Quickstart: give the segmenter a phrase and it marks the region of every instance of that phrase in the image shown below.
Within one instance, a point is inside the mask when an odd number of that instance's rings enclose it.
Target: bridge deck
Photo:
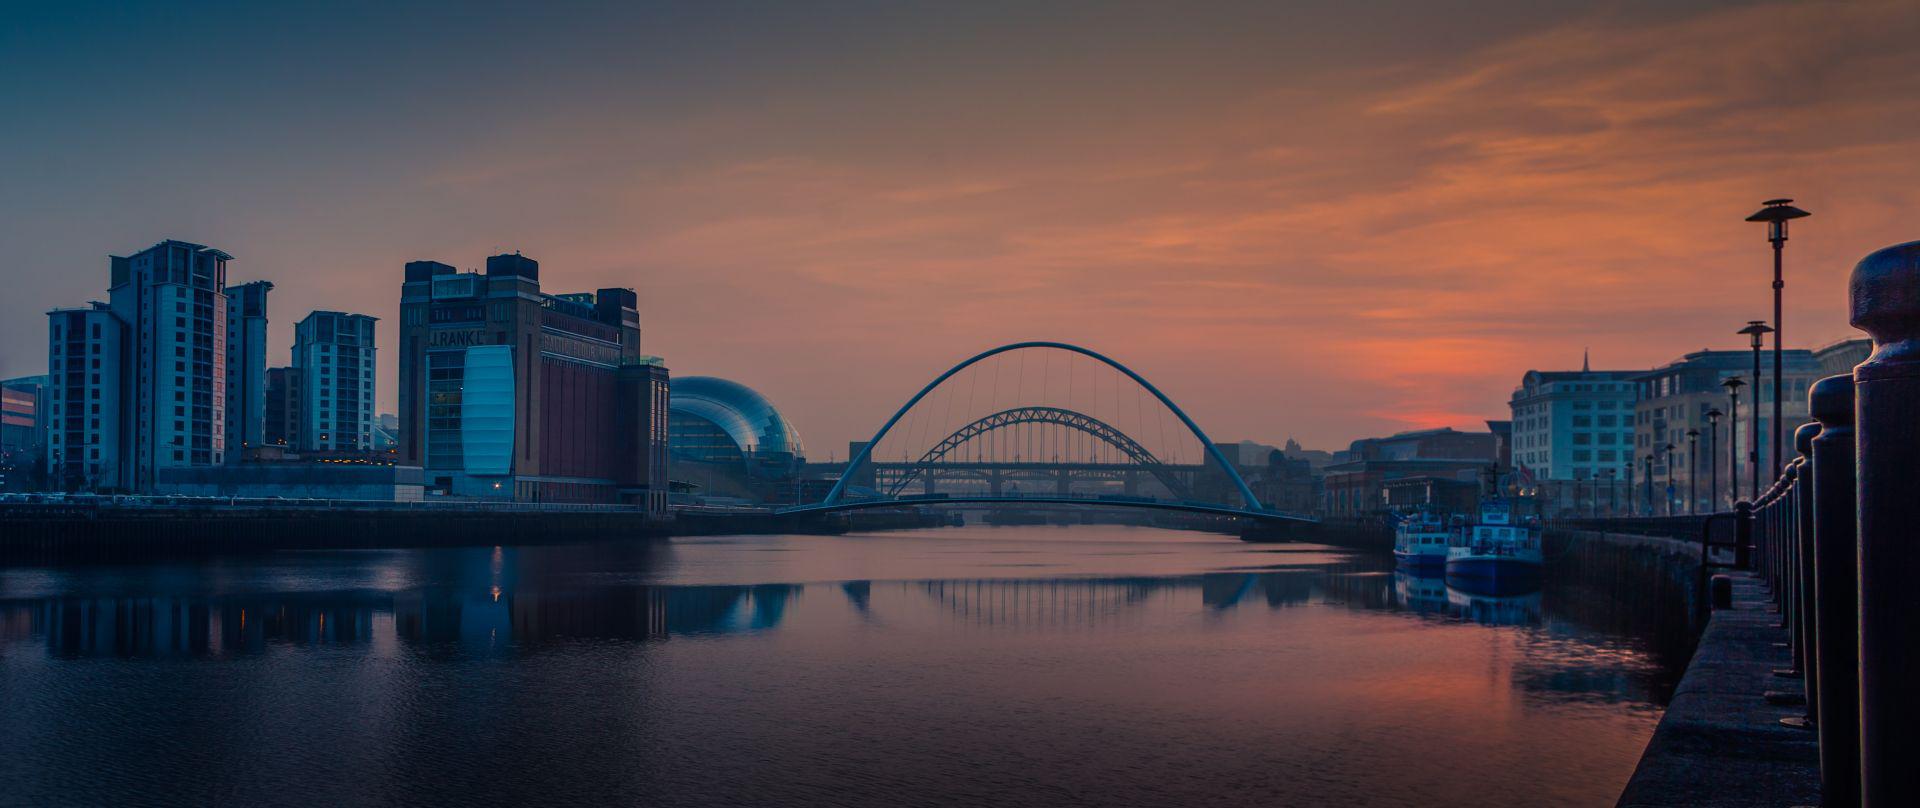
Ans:
[[[1007,495],[937,494],[891,498],[873,498],[794,506],[777,510],[781,515],[797,515],[878,508],[985,504],[990,505],[1058,505],[1158,509],[1278,522],[1303,523],[1317,523],[1317,519],[1305,515],[1269,510],[1254,510],[1225,504],[1162,500],[1142,497],[1053,495]]]

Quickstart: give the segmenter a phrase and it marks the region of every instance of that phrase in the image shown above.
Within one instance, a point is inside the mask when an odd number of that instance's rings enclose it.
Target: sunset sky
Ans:
[[[171,236],[233,253],[231,281],[272,280],[273,363],[284,364],[294,322],[314,308],[381,316],[381,409],[394,409],[392,348],[402,263],[424,258],[477,268],[490,253],[519,250],[539,260],[548,292],[631,285],[639,291],[646,346],[680,375],[722,375],[763,391],[791,417],[820,458],[865,435],[931,376],[976,351],[1022,338],[1073,341],[1113,355],[1157,382],[1218,440],[1300,441],[1316,448],[1420,426],[1485,428],[1525,370],[1577,368],[1585,347],[1600,368],[1649,368],[1701,347],[1737,348],[1743,321],[1771,316],[1764,229],[1742,221],[1764,198],[1790,196],[1816,216],[1795,226],[1788,250],[1788,345],[1809,348],[1845,337],[1845,274],[1869,250],[1920,237],[1920,3],[1418,2],[1268,3],[1238,3],[462,3],[395,11],[385,3],[145,5],[7,2],[0,32],[0,377],[45,372],[46,309],[106,298],[107,260]]]

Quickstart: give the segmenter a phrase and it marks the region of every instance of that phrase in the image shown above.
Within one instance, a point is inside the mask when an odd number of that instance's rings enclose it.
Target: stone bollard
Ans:
[[[1842,375],[1824,378],[1812,386],[1808,399],[1811,414],[1821,426],[1811,443],[1814,532],[1814,657],[1819,674],[1816,684],[1818,699],[1825,706],[1818,725],[1823,799],[1828,806],[1858,805],[1860,788],[1858,661],[1856,587],[1858,545],[1855,539],[1854,384],[1851,376]]]
[[[1795,486],[1790,495],[1794,501],[1793,515],[1795,522],[1793,528],[1798,566],[1795,570],[1798,608],[1797,623],[1800,628],[1798,645],[1794,649],[1800,656],[1808,719],[1817,723],[1822,718],[1818,681],[1822,673],[1816,651],[1819,633],[1815,613],[1815,554],[1813,524],[1813,476],[1816,472],[1811,456],[1812,441],[1822,428],[1816,423],[1802,424],[1795,432],[1795,446],[1800,455],[1796,460]]]
[[[1854,370],[1858,563],[1858,603],[1861,710],[1862,805],[1883,807],[1920,805],[1920,766],[1913,765],[1913,750],[1920,749],[1920,690],[1911,679],[1920,664],[1920,607],[1912,588],[1920,578],[1920,473],[1920,321],[1920,241],[1879,249],[1858,262],[1850,278],[1851,324],[1872,336],[1874,352]]]
[[[1711,608],[1715,610],[1724,610],[1732,607],[1732,581],[1729,576],[1722,574],[1715,574],[1710,580],[1709,585]]]

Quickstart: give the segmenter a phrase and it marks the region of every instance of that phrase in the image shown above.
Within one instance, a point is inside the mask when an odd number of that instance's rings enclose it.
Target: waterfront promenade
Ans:
[[[1784,646],[1789,634],[1779,626],[1762,582],[1750,572],[1731,576],[1731,604],[1713,613],[1685,674],[1619,803],[1622,808],[1697,806],[1820,805],[1818,737],[1809,730],[1785,725],[1780,721],[1803,712],[1799,707],[1768,701],[1767,692],[1779,690],[1786,681],[1772,671],[1791,667],[1792,653]]]

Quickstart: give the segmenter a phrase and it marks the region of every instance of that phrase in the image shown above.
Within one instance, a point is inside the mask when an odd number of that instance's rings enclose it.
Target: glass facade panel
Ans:
[[[466,349],[464,383],[461,393],[460,429],[466,473],[478,475],[504,475],[511,474],[515,423],[512,347],[503,345],[471,346]]]
[[[428,353],[429,376],[428,385],[427,468],[456,470],[464,468],[461,431],[462,423],[462,405],[466,355],[464,351],[440,351]]]

